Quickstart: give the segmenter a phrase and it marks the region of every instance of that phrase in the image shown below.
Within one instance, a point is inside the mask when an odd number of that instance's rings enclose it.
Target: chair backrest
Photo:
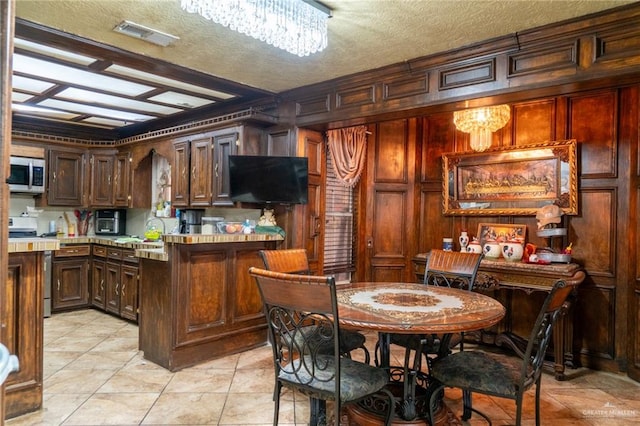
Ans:
[[[334,277],[279,273],[251,266],[248,273],[256,279],[261,294],[273,349],[276,380],[289,381],[293,386],[307,385],[317,394],[317,382],[329,382],[335,379],[335,388],[331,393],[340,401],[340,373],[338,327],[338,314],[335,281]],[[318,348],[331,344],[334,346],[333,356],[327,356],[325,352],[319,353]],[[315,327],[308,327],[312,322]]]
[[[424,280],[424,284],[432,285],[445,286],[471,290],[482,258],[484,254],[461,252],[447,251],[439,249],[432,249],[429,254],[425,269]]]
[[[310,274],[310,269],[306,249],[283,249],[281,250],[260,250],[259,254],[264,263],[265,269],[272,271],[293,274]]]
[[[523,359],[524,360],[521,372],[521,383],[522,389],[526,389],[538,380],[542,372],[546,351],[550,342],[553,326],[555,322],[561,314],[566,300],[574,288],[563,281],[559,280],[554,285],[545,300],[536,321],[529,338],[527,346]]]

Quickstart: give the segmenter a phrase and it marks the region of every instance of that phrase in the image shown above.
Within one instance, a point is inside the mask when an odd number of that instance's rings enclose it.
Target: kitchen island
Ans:
[[[2,327],[2,342],[10,352],[19,358],[19,371],[10,374],[5,382],[5,417],[10,418],[41,409],[43,399],[43,330],[44,310],[43,306],[44,252],[59,249],[60,243],[55,239],[31,238],[8,238],[8,275],[6,279],[5,299],[1,308],[4,312]]]
[[[264,249],[274,249],[282,237],[274,234],[215,234],[211,235],[163,235],[164,248],[137,249],[136,254],[140,259],[139,348],[147,359],[173,372],[205,361],[254,348],[267,343],[267,328],[258,287],[247,272],[251,266],[263,266],[257,251]]]

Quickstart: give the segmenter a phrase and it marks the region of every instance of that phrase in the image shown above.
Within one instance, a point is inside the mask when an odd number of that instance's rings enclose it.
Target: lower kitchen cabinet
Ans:
[[[89,267],[90,245],[70,245],[62,247],[54,252],[52,266],[52,311],[55,312],[69,309],[89,307]]]
[[[94,245],[93,250],[92,273],[92,306],[121,317],[133,321],[137,321],[138,309],[138,291],[139,275],[138,260],[133,249],[125,249],[98,245]]]
[[[8,257],[8,271],[4,293],[4,297],[0,298],[0,308],[3,312],[1,335],[2,342],[10,352],[19,358],[19,371],[9,374],[4,384],[5,399],[4,412],[6,418],[11,418],[40,409],[43,401],[43,288],[44,267],[43,252],[26,252],[22,253],[10,253]],[[0,425],[4,422],[0,417]]]

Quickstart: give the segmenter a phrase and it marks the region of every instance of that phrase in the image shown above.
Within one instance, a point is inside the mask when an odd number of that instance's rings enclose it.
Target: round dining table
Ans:
[[[428,419],[429,384],[428,373],[410,371],[405,358],[405,365],[398,368],[405,374],[393,374],[393,368],[390,364],[389,334],[410,334],[419,335],[436,334],[449,336],[453,334],[479,330],[492,326],[501,320],[506,312],[504,306],[494,299],[485,295],[465,290],[412,283],[390,282],[357,282],[338,286],[336,293],[340,327],[379,332],[378,348],[381,354],[379,366],[390,370],[390,387],[394,387],[398,397],[396,413],[393,424],[412,425],[429,424]],[[378,419],[384,418],[374,409],[380,405],[370,401],[365,401],[350,409],[348,416],[358,424],[376,424]],[[434,424],[447,424],[456,423],[442,402],[441,408],[435,418]],[[445,356],[449,350],[448,346],[437,356]],[[409,380],[420,383],[400,383]],[[405,389],[398,393],[397,388]]]

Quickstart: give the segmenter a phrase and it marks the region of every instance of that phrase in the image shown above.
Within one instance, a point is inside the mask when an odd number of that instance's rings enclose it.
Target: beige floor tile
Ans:
[[[201,393],[205,392],[214,393],[227,393],[230,387],[234,374],[234,370],[230,369],[211,369],[209,370],[184,370],[174,373],[173,377],[167,385],[164,392],[169,393],[190,393],[188,392]]]
[[[136,353],[128,352],[105,351],[97,352],[92,350],[81,355],[64,367],[67,369],[75,370],[76,369],[100,369],[115,370],[120,368],[134,357]]]
[[[129,337],[108,337],[90,350],[100,352],[130,352],[137,353],[138,349],[138,339]]]
[[[32,413],[9,420],[5,422],[5,426],[51,426],[60,425],[88,399],[92,395],[89,393],[81,393],[77,394],[45,394],[43,397],[43,409],[36,412]]]
[[[96,336],[91,337],[87,336],[81,336],[65,335],[49,343],[46,348],[47,352],[59,351],[70,352],[85,352],[92,349],[104,341],[104,337]]]
[[[242,370],[236,370],[229,392],[233,393],[254,392],[269,392],[273,390],[275,380],[273,367],[269,369],[250,370],[246,369]]]
[[[227,395],[218,393],[163,393],[157,400],[141,424],[146,425],[217,425],[224,407]]]
[[[274,404],[272,399],[273,393],[269,392],[267,393],[257,393],[235,394],[233,398],[229,397],[225,405],[220,421],[220,425],[245,425],[266,424],[272,422],[273,416]],[[295,413],[293,401],[288,400],[281,400],[279,414],[279,423],[294,423],[294,418]]]
[[[161,393],[168,385],[174,374],[166,370],[162,371],[148,371],[142,374],[138,371],[132,370],[120,370],[111,376],[96,392],[99,393],[133,393],[137,392],[144,393]]]
[[[88,369],[82,370],[68,370],[64,369],[57,372],[45,380],[43,386],[45,394],[49,393],[54,394],[81,393],[95,393],[108,379],[112,377],[115,371],[111,370]]]
[[[156,393],[120,393],[116,394],[102,393],[98,393],[93,395],[68,418],[63,425],[79,425],[83,426],[98,425],[136,425],[140,424],[155,402],[160,394]]]
[[[68,352],[60,351],[53,353],[47,354],[47,351],[45,351],[43,363],[43,374],[45,379],[49,377],[56,372],[66,367],[83,355],[84,352]]]

